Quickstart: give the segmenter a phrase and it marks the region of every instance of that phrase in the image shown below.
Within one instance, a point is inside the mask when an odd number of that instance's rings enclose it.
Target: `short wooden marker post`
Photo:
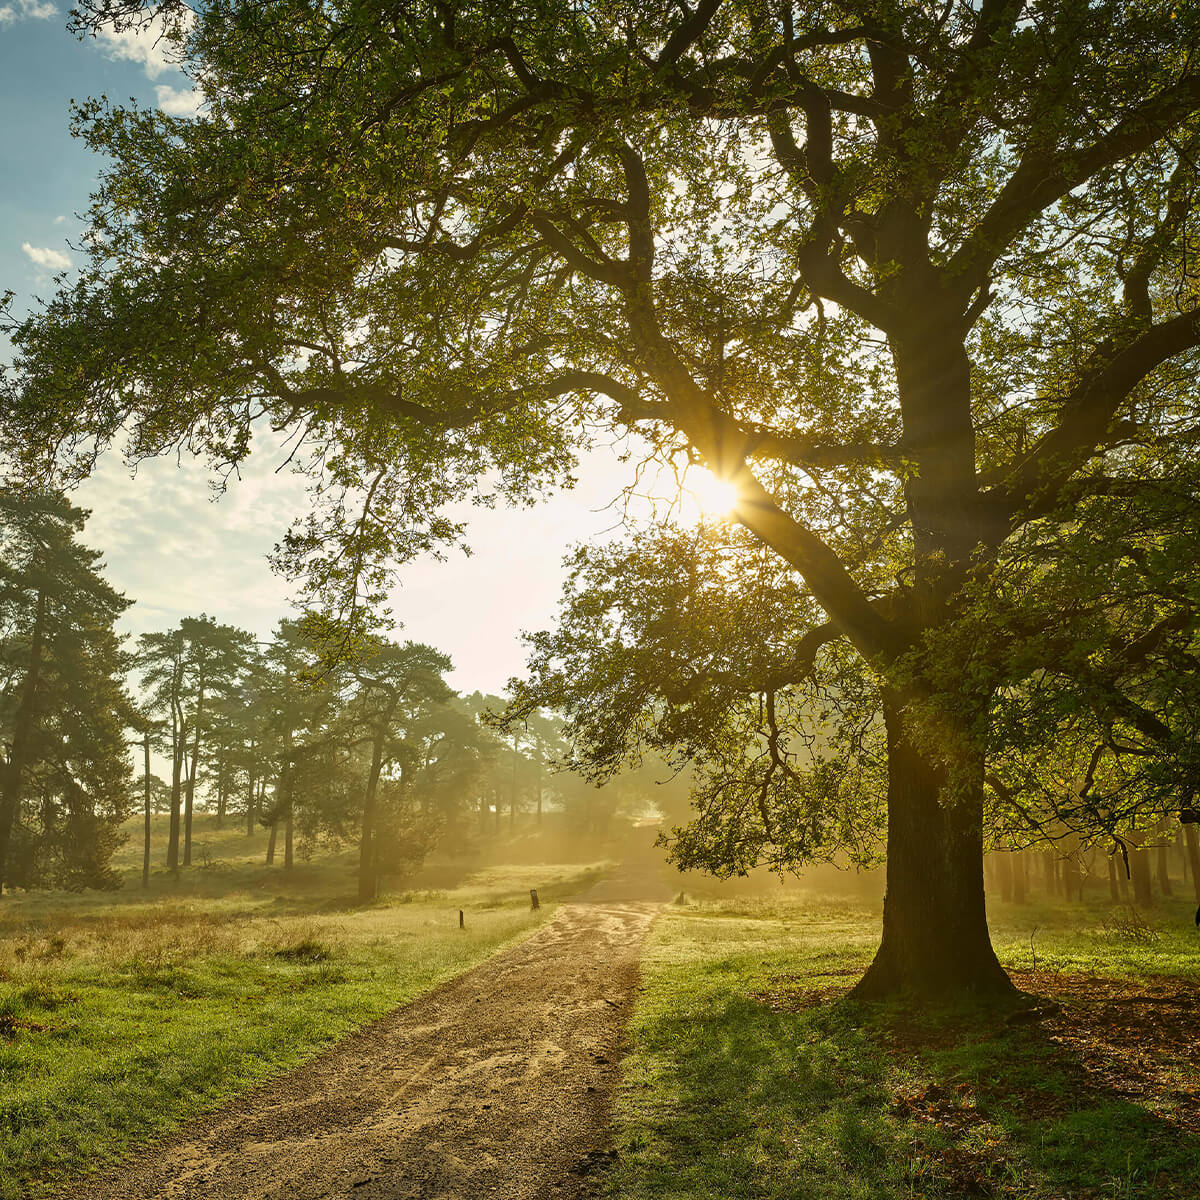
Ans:
[[[465,928],[464,914],[463,910],[459,910],[458,917],[459,917],[458,926],[460,930],[466,929]]]
[[[536,889],[530,889],[531,905],[531,910],[538,910],[540,906],[538,895]]]

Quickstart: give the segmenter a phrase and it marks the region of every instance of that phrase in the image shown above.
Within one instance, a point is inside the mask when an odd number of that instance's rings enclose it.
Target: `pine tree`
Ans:
[[[113,625],[129,603],[101,577],[101,556],[76,540],[88,515],[58,494],[0,489],[0,771],[0,886],[112,887],[119,881],[108,863],[120,839],[118,827],[130,808],[131,772],[124,731],[137,720],[122,679],[127,662]]]

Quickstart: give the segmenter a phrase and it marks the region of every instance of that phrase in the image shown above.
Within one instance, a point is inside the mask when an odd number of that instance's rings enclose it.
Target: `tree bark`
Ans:
[[[888,740],[888,852],[882,940],[873,962],[853,993],[860,998],[874,999],[900,993],[916,993],[934,997],[961,994],[1005,998],[1015,995],[1015,989],[1000,964],[990,942],[986,918],[982,852],[983,760],[978,755],[955,762],[955,785],[952,793],[945,766],[928,761],[911,737],[895,702],[889,699],[884,706]]]
[[[278,822],[277,818],[271,822],[269,829],[269,836],[265,859],[266,865],[272,865],[274,861]]]
[[[31,759],[36,723],[36,713],[44,648],[47,611],[47,597],[44,589],[39,589],[30,638],[30,657],[26,676],[21,689],[21,698],[14,717],[11,747],[0,787],[0,896],[2,896],[13,830],[20,807],[25,772]]]

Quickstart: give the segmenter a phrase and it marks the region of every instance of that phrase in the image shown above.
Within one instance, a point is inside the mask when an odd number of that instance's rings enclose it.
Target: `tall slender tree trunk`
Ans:
[[[1136,834],[1127,839],[1130,844],[1129,856],[1135,903],[1142,905],[1149,905],[1153,903],[1153,891],[1151,870],[1148,850],[1143,845],[1144,835]]]
[[[143,742],[144,756],[144,844],[142,882],[143,889],[149,886],[151,856],[151,787],[150,750],[150,734],[148,730],[144,736]]]
[[[361,904],[376,898],[378,887],[375,825],[376,821],[377,789],[382,765],[384,741],[384,730],[379,730],[373,740],[372,757],[365,788],[362,829],[360,843],[358,885],[358,899]]]
[[[1117,866],[1114,858],[1112,854],[1106,855],[1108,867],[1108,873],[1110,889],[1110,896],[1111,902],[1115,904],[1121,902],[1121,894]]]
[[[1082,876],[1079,860],[1075,851],[1071,851],[1063,860],[1062,866],[1064,895],[1067,900],[1082,900]]]
[[[174,873],[178,873],[179,863],[181,816],[182,776],[185,732],[183,728],[177,697],[172,697],[172,775],[167,862],[167,868]]]
[[[3,892],[13,831],[21,803],[25,774],[32,756],[44,649],[47,614],[47,599],[45,589],[39,589],[30,637],[30,656],[28,668],[20,692],[20,699],[13,720],[13,731],[10,751],[0,786],[0,897]]]
[[[518,759],[519,755],[517,738],[514,734],[513,747],[512,773],[509,818],[509,826],[510,832],[515,829],[518,785]]]
[[[191,761],[187,779],[184,831],[184,866],[190,866],[192,858],[192,832],[194,795],[198,766],[206,682],[202,667],[197,683],[197,703],[194,717],[195,723],[191,753]]]
[[[1173,890],[1170,878],[1168,858],[1169,834],[1169,828],[1165,820],[1159,827],[1156,851],[1156,871],[1159,888],[1165,898],[1173,896]]]
[[[988,856],[991,863],[995,880],[1002,900],[1011,901],[1013,897],[1013,870],[1011,858],[1008,852],[1002,850],[994,852]]]
[[[285,845],[284,868],[289,871],[293,869],[294,863],[293,841],[294,835],[293,806],[289,795],[285,818]]]
[[[1190,823],[1183,826],[1184,836],[1196,900],[1200,903],[1200,834],[1198,834],[1196,825]]]
[[[902,992],[938,995],[963,993],[1005,997],[1015,992],[991,945],[986,920],[982,850],[983,758],[961,759],[957,764],[952,795],[944,766],[930,762],[915,744],[893,698],[884,700],[888,744],[888,845],[882,940],[872,964],[854,991],[859,997],[872,998]]]
[[[1013,851],[1013,900],[1015,904],[1026,904],[1027,880],[1027,859],[1024,851]]]
[[[265,859],[266,865],[273,865],[275,856],[275,851],[278,822],[278,817],[271,822],[269,829],[269,836]]]
[[[256,815],[256,777],[254,763],[254,755],[256,751],[255,739],[251,739],[250,748],[250,757],[247,764],[246,826],[246,836],[250,837],[254,835]]]

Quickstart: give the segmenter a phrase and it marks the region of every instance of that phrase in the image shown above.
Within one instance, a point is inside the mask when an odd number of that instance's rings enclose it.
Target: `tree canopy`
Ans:
[[[878,757],[887,766],[889,887],[882,948],[865,988],[1008,988],[987,942],[979,855],[988,763],[1003,759],[996,704],[1046,688],[1075,696],[1112,749],[1163,694],[1144,667],[1164,647],[1191,654],[1196,596],[1190,556],[1162,549],[1195,497],[1194,475],[1178,469],[1195,452],[1197,49],[1200,9],[1163,0],[852,0],[774,5],[755,0],[698,0],[694,7],[571,2],[350,4],[229,0],[201,8],[94,0],[77,17],[82,28],[154,18],[164,24],[208,101],[196,122],[90,100],[76,109],[75,130],[110,159],[91,212],[91,264],[33,316],[9,323],[20,356],[7,385],[0,437],[17,467],[77,477],[114,440],[136,457],[187,445],[228,469],[249,453],[257,421],[296,432],[298,464],[313,473],[314,505],[279,548],[278,561],[345,618],[383,590],[388,564],[460,536],[441,508],[465,489],[525,500],[569,479],[579,449],[616,432],[658,457],[698,459],[738,488],[737,519],[749,537],[729,539],[725,578],[769,551],[776,620],[762,637],[796,676],[835,671],[847,651],[874,680]],[[797,831],[805,794],[829,797],[837,781],[805,782],[775,731],[779,689],[753,679],[738,703],[762,698],[762,719],[741,733],[779,759],[781,820],[764,837],[766,854],[808,852]],[[1116,527],[1127,513],[1129,536],[1088,551],[1088,528]],[[658,700],[635,722],[616,711],[610,743],[658,718]],[[1091,588],[1084,604],[1064,597],[1067,584]],[[1082,650],[1066,653],[1047,622]],[[1108,663],[1088,656],[1107,637]]]

